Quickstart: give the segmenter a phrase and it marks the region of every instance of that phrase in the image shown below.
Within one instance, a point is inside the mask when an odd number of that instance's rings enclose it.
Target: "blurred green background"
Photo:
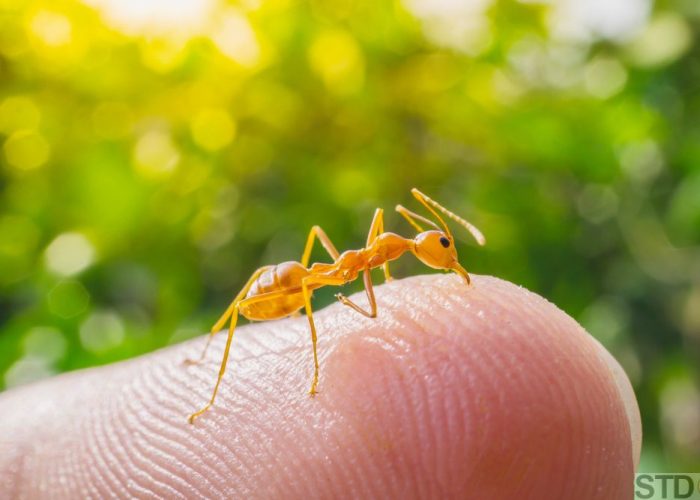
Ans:
[[[131,357],[205,332],[252,271],[260,265],[299,258],[310,226],[320,223],[341,250],[362,245],[375,206],[387,209],[387,229],[409,235],[410,227],[391,210],[397,202],[416,207],[408,192],[414,185],[480,226],[489,245],[479,250],[462,234],[460,245],[462,261],[472,272],[493,274],[539,292],[576,318],[618,358],[631,378],[641,407],[645,434],[642,470],[700,471],[700,48],[695,41],[700,28],[700,4],[692,0],[663,1],[637,0],[580,1],[408,0],[390,2],[247,0],[235,5],[218,0],[120,0],[50,1],[0,0],[0,388],[8,388],[61,372]],[[408,257],[393,267],[398,277],[427,271]],[[317,294],[316,308],[333,301],[330,290]]]

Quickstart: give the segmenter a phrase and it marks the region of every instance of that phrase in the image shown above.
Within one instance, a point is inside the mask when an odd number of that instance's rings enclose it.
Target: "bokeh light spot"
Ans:
[[[142,135],[138,140],[134,150],[134,160],[137,171],[145,177],[160,177],[168,174],[174,170],[179,160],[180,156],[178,151],[169,134],[158,130],[151,130]]]
[[[613,96],[622,90],[627,80],[627,73],[624,67],[616,60],[612,58],[599,57],[590,62],[586,67],[584,73],[584,82],[586,90],[592,95],[602,99],[606,99]]]
[[[63,318],[71,318],[81,313],[87,309],[90,300],[90,296],[88,292],[80,282],[73,280],[67,280],[59,283],[49,292],[48,297],[49,309],[55,314]]]
[[[187,36],[201,29],[217,3],[213,0],[84,0],[85,3],[99,9],[108,23],[118,29],[130,35],[144,34],[149,36],[158,35]]]
[[[585,187],[579,196],[577,202],[577,208],[582,217],[594,223],[600,223],[612,217],[617,213],[619,201],[618,197],[610,187],[603,185],[590,184]]]
[[[555,37],[576,40],[586,40],[593,37],[615,40],[626,40],[633,36],[646,24],[651,8],[651,0],[560,0],[553,3],[553,8],[549,20],[551,29]]]
[[[89,316],[80,326],[79,335],[83,347],[87,350],[94,353],[100,353],[118,346],[123,342],[125,335],[124,327],[122,319],[115,313],[111,311],[96,311]]]
[[[209,151],[216,151],[230,144],[235,135],[236,129],[235,123],[231,118],[227,112],[221,109],[206,109],[199,112],[194,118],[191,125],[191,131],[194,141],[201,147]]]
[[[30,28],[33,34],[47,46],[57,47],[69,43],[71,40],[72,26],[70,20],[65,16],[59,13],[42,10],[36,13],[30,22]]]
[[[629,144],[622,148],[619,153],[619,158],[622,169],[632,180],[641,183],[646,183],[651,181],[658,176],[664,166],[664,160],[658,144],[648,139],[647,141],[637,142]]]
[[[326,31],[318,36],[309,50],[309,59],[311,67],[321,78],[329,90],[340,95],[350,94],[360,90],[364,81],[364,60],[361,50],[356,41],[350,34],[340,30]]]
[[[42,358],[50,362],[55,362],[61,360],[67,352],[67,341],[61,331],[53,327],[39,326],[29,330],[23,340],[24,350],[27,355],[36,358]]]
[[[95,252],[93,247],[86,237],[79,233],[64,233],[55,238],[48,246],[45,252],[45,260],[47,268],[54,273],[65,276],[73,275],[82,271],[93,263],[95,256]]]
[[[695,455],[700,453],[700,391],[691,379],[681,376],[672,379],[666,383],[660,394],[659,406],[661,413],[662,430],[665,438],[672,448],[679,450],[686,454]]]
[[[21,130],[12,134],[3,145],[3,149],[7,162],[18,169],[23,170],[29,170],[34,169],[42,165],[48,160],[50,153],[50,147],[48,143],[38,132],[29,130]]]
[[[630,44],[628,52],[633,62],[641,67],[654,67],[668,64],[676,60],[689,49],[692,42],[692,32],[686,21],[680,15],[673,13],[665,13],[654,17],[645,30]]]
[[[492,0],[404,0],[405,7],[422,21],[425,34],[433,43],[448,48],[455,49],[470,55],[477,55],[489,47],[492,41],[489,22],[485,12],[493,2]]]
[[[5,385],[9,388],[15,387],[37,381],[54,375],[56,371],[46,359],[40,357],[26,356],[15,362],[6,372],[4,377]]]
[[[261,61],[261,49],[256,32],[247,18],[235,9],[229,9],[222,17],[219,25],[212,35],[211,38],[224,55],[244,67],[256,67]]]

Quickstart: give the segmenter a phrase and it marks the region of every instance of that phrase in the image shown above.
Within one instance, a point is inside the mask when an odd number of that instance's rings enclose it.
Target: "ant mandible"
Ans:
[[[438,220],[440,225],[399,205],[394,208],[419,232],[415,238],[409,239],[383,230],[383,209],[376,209],[370,228],[365,247],[358,250],[349,250],[340,254],[320,226],[314,226],[309,233],[304,251],[300,262],[290,262],[262,267],[254,272],[245,285],[213,327],[199,360],[187,360],[188,364],[203,361],[214,335],[229,321],[228,336],[217,380],[210,400],[202,409],[189,416],[189,424],[207,411],[214,403],[226,366],[233,336],[239,314],[251,320],[271,320],[289,316],[304,308],[309,322],[313,349],[314,365],[314,375],[309,393],[313,396],[317,393],[319,366],[317,354],[317,337],[310,300],[313,291],[324,286],[340,286],[355,280],[361,271],[370,308],[368,312],[339,292],[336,297],[341,303],[370,318],[376,318],[377,308],[370,271],[382,266],[386,280],[391,280],[388,263],[409,251],[429,267],[456,272],[470,285],[470,277],[466,270],[459,264],[452,234],[436,209],[466,228],[480,245],[485,245],[485,238],[477,228],[414,188],[410,192]],[[317,237],[332,259],[334,263],[315,263],[308,267],[310,255]],[[425,230],[421,223],[434,229]]]

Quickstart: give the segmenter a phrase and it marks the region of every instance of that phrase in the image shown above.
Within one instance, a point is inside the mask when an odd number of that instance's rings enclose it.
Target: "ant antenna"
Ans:
[[[462,226],[471,234],[479,245],[483,246],[486,242],[485,238],[479,229],[464,219],[455,214],[444,207],[415,188],[412,188],[411,192],[417,200],[427,208],[438,220],[444,228],[446,232],[452,240],[452,235],[448,227],[445,222],[433,208],[436,208]]]
[[[417,223],[414,219],[418,220],[439,231],[442,229],[432,221],[426,218],[407,209],[403,206],[399,204],[400,205],[396,205],[395,210],[407,220],[419,233],[424,231],[424,228]]]

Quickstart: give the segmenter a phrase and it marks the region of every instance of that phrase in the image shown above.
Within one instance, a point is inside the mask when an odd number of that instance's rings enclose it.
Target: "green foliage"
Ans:
[[[577,318],[624,364],[639,396],[646,438],[643,467],[696,470],[700,464],[700,393],[698,381],[700,329],[700,126],[696,34],[700,11],[690,2],[663,2],[653,13],[639,0],[636,10],[602,15],[585,2],[521,3],[482,1],[327,2],[251,1],[236,7],[213,1],[131,2],[108,0],[41,2],[0,0],[0,387],[9,387],[51,374],[134,356],[204,332],[253,269],[265,263],[298,259],[309,227],[320,223],[341,249],[361,245],[375,206],[386,208],[388,229],[408,234],[410,228],[389,210],[397,203],[410,204],[409,188],[416,186],[481,227],[490,242],[482,251],[461,240],[462,260],[470,270],[514,281],[544,295]],[[426,271],[408,258],[397,265],[396,276]],[[317,304],[329,303],[331,295],[319,293]]]

